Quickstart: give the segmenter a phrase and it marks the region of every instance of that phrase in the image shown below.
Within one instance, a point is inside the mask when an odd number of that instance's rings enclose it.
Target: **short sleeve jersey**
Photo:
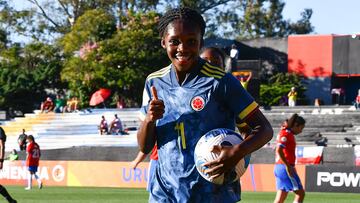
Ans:
[[[194,149],[197,142],[203,134],[211,130],[217,128],[224,128],[235,129],[235,125],[242,123],[243,119],[251,114],[258,106],[252,97],[246,92],[237,79],[230,74],[225,72],[220,68],[211,65],[200,59],[198,65],[186,77],[184,81],[181,85],[177,81],[174,67],[171,65],[149,75],[146,81],[143,96],[143,103],[141,109],[141,119],[144,119],[147,112],[148,104],[151,99],[151,85],[157,89],[159,99],[163,100],[165,105],[165,112],[162,119],[157,120],[156,125],[156,140],[158,147],[158,164],[156,170],[156,178],[150,186],[150,198],[149,202],[202,202],[237,202],[240,198],[240,187],[239,182],[219,187],[207,181],[200,176],[196,169],[194,161]]]
[[[277,147],[279,147],[283,148],[284,155],[289,164],[294,165],[296,160],[296,158],[295,154],[296,144],[295,137],[291,130],[284,128],[283,127],[277,136],[276,143],[277,141]],[[279,156],[280,155],[276,155],[276,163],[279,164],[284,164],[281,160]]]
[[[150,159],[154,160],[158,160],[158,158],[157,145],[155,144],[152,151],[150,155]]]
[[[27,158],[26,162],[26,166],[38,166],[39,164],[39,160],[41,155],[40,148],[38,144],[34,142],[31,142],[27,147],[26,151],[28,155]]]

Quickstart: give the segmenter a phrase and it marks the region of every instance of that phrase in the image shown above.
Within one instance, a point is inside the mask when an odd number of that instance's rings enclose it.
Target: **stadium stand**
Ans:
[[[21,129],[25,127],[28,134],[33,134],[43,150],[42,160],[96,160],[119,161],[131,161],[136,155],[138,151],[136,135],[136,130],[139,126],[138,113],[138,109],[93,109],[91,112],[87,111],[72,113],[57,114],[53,113],[41,114],[37,111],[31,114],[26,114],[21,118],[3,122],[3,126],[8,135],[7,150],[18,149],[16,140],[21,131]],[[268,118],[274,129],[274,137],[269,144],[258,151],[252,154],[251,163],[274,163],[274,143],[281,124],[285,119],[290,117],[293,113],[297,113],[303,116],[307,122],[303,133],[297,136],[297,140],[298,146],[316,146],[315,142],[319,137],[319,133],[327,139],[327,146],[324,150],[324,163],[334,163],[350,165],[354,165],[354,156],[353,145],[360,145],[360,111],[355,111],[349,106],[321,106],[321,108],[312,106],[297,106],[292,108],[284,107],[261,108],[267,118]],[[102,114],[106,117],[107,121],[110,122],[116,113],[122,121],[125,128],[132,128],[128,135],[99,135],[98,128]],[[25,157],[24,152],[19,152],[20,160]]]
[[[120,110],[116,109],[93,109],[90,114],[88,111],[80,111],[76,113],[40,113],[38,110],[31,114],[27,114],[23,117],[18,117],[13,120],[4,122],[2,126],[8,135],[7,150],[17,149],[17,138],[23,128],[26,129],[26,133],[34,135],[37,141],[40,145],[42,149],[57,149],[84,146],[137,146],[136,135],[136,130],[139,125],[137,109],[124,109]],[[127,135],[99,135],[98,127],[102,115],[104,115],[109,123],[113,118],[116,113],[123,123],[124,128],[134,129]]]

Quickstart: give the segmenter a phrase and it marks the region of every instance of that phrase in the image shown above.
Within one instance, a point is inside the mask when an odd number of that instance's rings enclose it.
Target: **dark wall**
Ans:
[[[360,60],[359,56],[360,50],[360,40],[357,38],[352,38],[349,36],[336,36],[333,40],[333,73],[336,74],[360,74]]]

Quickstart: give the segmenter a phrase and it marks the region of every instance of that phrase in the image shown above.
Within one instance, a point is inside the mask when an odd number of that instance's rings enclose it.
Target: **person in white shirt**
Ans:
[[[233,43],[232,48],[230,51],[230,57],[233,59],[238,59],[238,50],[235,44],[234,45]]]

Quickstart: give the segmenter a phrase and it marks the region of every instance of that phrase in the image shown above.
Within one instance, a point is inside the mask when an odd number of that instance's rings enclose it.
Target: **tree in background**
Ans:
[[[0,60],[0,105],[3,109],[7,109],[11,108],[15,110],[20,110],[23,112],[29,112],[40,107],[40,102],[46,98],[46,89],[61,89],[67,86],[60,79],[60,72],[62,67],[61,60],[61,55],[59,55],[59,50],[55,47],[38,42],[27,45],[23,48],[16,44],[11,47],[1,51],[0,56],[2,60]]]
[[[313,32],[313,28],[310,22],[310,19],[312,15],[312,9],[305,9],[301,14],[301,19],[294,23],[289,20],[283,19],[282,13],[285,5],[285,2],[281,0],[243,0],[241,1],[227,1],[223,7],[216,7],[204,13],[204,14],[210,22],[208,26],[207,36],[225,36],[225,38],[234,38],[239,40],[269,37],[285,37],[291,34],[307,34]]]
[[[304,11],[300,20],[295,23],[283,19],[281,14],[285,3],[280,0],[181,0],[174,1],[168,0],[52,0],[25,0],[22,7],[14,6],[19,1],[13,0],[0,0],[0,75],[1,79],[0,84],[0,108],[6,108],[13,107],[27,112],[35,108],[44,97],[48,89],[55,90],[68,88],[86,104],[92,92],[101,87],[109,88],[115,93],[129,100],[129,103],[139,103],[141,99],[143,83],[147,75],[157,69],[163,67],[169,63],[165,53],[161,47],[156,27],[158,18],[168,7],[180,5],[189,6],[197,9],[206,17],[208,28],[205,36],[217,36],[230,38],[249,39],[260,37],[279,37],[294,33],[309,33],[313,29],[309,21],[312,13],[311,9]],[[13,36],[25,36],[28,40],[25,45],[11,42]],[[30,97],[30,100],[20,101],[20,99]]]
[[[116,31],[110,28],[115,28],[115,21],[105,10],[92,10],[86,12],[74,25],[72,31],[65,35],[62,41],[65,50],[69,55],[65,61],[65,65],[62,74],[63,80],[67,81],[71,90],[79,96],[85,106],[88,104],[89,98],[92,92],[102,87],[111,89],[122,97],[127,98],[129,103],[140,103],[141,99],[144,80],[149,73],[167,65],[168,61],[159,42],[160,41],[156,27],[157,23],[158,15],[152,11],[146,14],[129,12],[127,17],[122,20],[123,24],[123,28]],[[74,54],[74,51],[80,50],[83,44],[87,43],[86,39],[93,39],[92,43],[96,43],[96,48],[86,53],[86,57],[82,57],[78,54]],[[113,30],[104,37],[99,37],[103,30]]]
[[[270,78],[267,84],[261,84],[260,89],[260,104],[266,106],[275,106],[279,105],[281,98],[285,96],[287,99],[287,95],[291,88],[292,87],[296,87],[296,91],[298,92],[298,103],[301,105],[308,104],[308,102],[305,97],[304,93],[306,89],[303,83],[303,79],[302,77],[295,74],[285,73],[278,73]]]

